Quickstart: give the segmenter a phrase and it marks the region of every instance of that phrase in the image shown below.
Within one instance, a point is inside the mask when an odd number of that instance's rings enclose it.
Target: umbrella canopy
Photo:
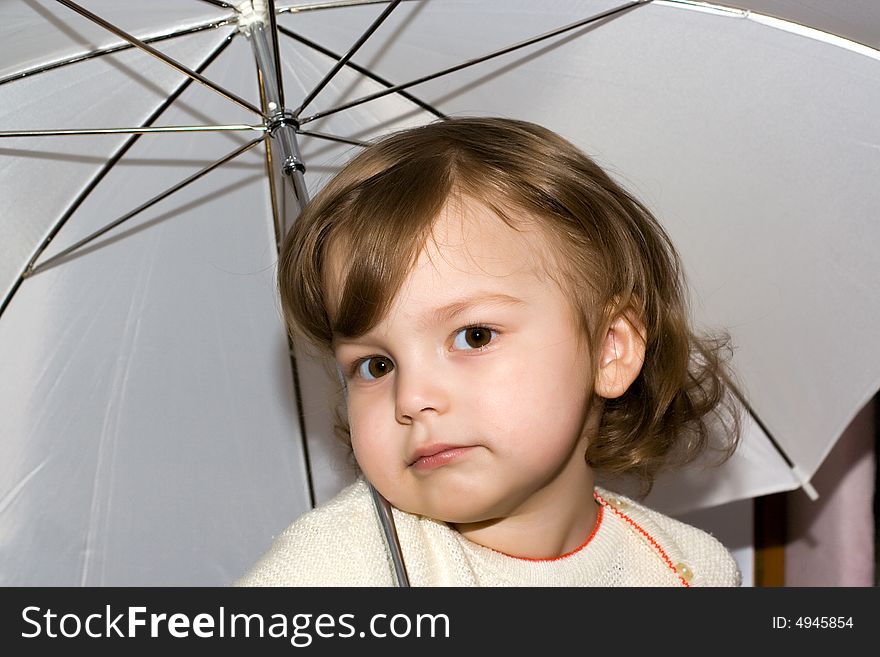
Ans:
[[[794,488],[810,479],[844,428],[880,384],[878,237],[880,125],[867,109],[880,103],[880,9],[870,3],[848,3],[829,16],[825,3],[751,2],[732,7],[680,2],[553,1],[266,3],[275,13],[260,14],[261,3],[163,0],[141,3],[0,1],[0,300],[0,581],[3,585],[226,584],[245,570],[279,530],[316,502],[329,498],[354,475],[346,453],[330,436],[337,386],[318,361],[286,340],[272,279],[278,240],[295,217],[298,174],[283,177],[284,139],[294,139],[307,193],[314,193],[365,140],[444,115],[495,114],[543,123],[579,145],[655,211],[683,254],[698,325],[728,327],[737,346],[734,362],[750,412],[743,449],[719,471],[697,467],[659,483],[650,501],[660,509],[675,513]],[[283,99],[269,93],[277,47]],[[260,54],[254,30],[269,34]]]

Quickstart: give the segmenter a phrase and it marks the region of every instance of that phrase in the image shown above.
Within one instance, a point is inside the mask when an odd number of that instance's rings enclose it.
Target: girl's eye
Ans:
[[[457,349],[467,350],[468,349],[481,349],[487,345],[497,336],[497,332],[485,327],[475,326],[477,327],[470,327],[460,330],[455,336],[453,346]]]
[[[385,357],[376,356],[367,358],[360,362],[356,367],[356,372],[359,377],[366,380],[372,380],[377,379],[391,372],[394,368],[392,361]]]

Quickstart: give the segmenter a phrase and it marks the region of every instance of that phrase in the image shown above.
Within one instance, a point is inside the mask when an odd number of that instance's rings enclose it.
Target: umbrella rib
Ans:
[[[737,399],[751,416],[759,427],[764,432],[774,448],[790,469],[795,469],[795,463],[787,454],[775,438],[767,426],[749,403],[741,392],[731,381],[727,380],[727,384]]]
[[[22,277],[27,278],[48,267],[116,227],[120,225],[174,193],[194,182],[223,164],[241,155],[263,141],[264,137],[261,136],[243,145],[216,161],[158,194],[131,211],[113,221],[38,265],[29,267],[24,273]]]
[[[55,224],[31,257],[24,271],[29,270],[54,238],[81,205],[88,196],[138,140],[141,136],[136,134],[128,138],[88,183]],[[150,125],[162,115],[182,94],[194,81],[190,78],[185,78],[178,86],[153,112],[145,121],[143,125]],[[200,72],[206,69],[231,43],[237,32],[232,32],[206,57],[196,70]],[[0,318],[5,310],[24,278],[22,273],[0,305]]]
[[[595,22],[643,5],[649,4],[653,0],[635,0],[625,4],[526,40],[417,79],[354,100],[299,120],[301,125],[312,121],[368,102],[409,87],[414,86],[515,51],[524,48]]]
[[[66,66],[122,51],[133,49],[135,46],[129,43],[125,43],[96,50],[85,54],[79,55],[10,75],[0,78],[0,85]],[[230,18],[222,21],[202,25],[172,33],[144,39],[144,43],[153,43],[188,35],[212,29],[217,29],[233,22]]]
[[[185,75],[199,82],[217,93],[264,118],[267,118],[256,106],[228,90],[220,86],[193,70],[161,52],[77,4],[71,0],[55,0],[60,3],[127,41],[136,47],[155,57]]]
[[[344,8],[356,6],[363,6],[375,4],[385,4],[394,0],[337,0],[337,1],[300,5],[296,5],[280,8],[277,13],[301,13],[311,11],[329,9]],[[406,1],[424,1],[422,0],[403,0]]]
[[[373,22],[356,41],[351,47],[336,63],[324,77],[306,96],[299,107],[293,113],[294,118],[298,118],[302,112],[350,59],[387,18],[401,2],[401,0],[393,0]]]
[[[722,378],[726,386],[738,401],[749,414],[767,437],[771,444],[778,454],[785,462],[790,469],[794,470],[798,469],[795,463],[788,455],[776,439],[768,427],[759,416],[740,389],[727,374],[722,373]],[[706,350],[703,346],[698,345],[698,349],[703,357],[710,360]]]
[[[278,30],[283,34],[292,38],[329,57],[336,59],[341,59],[340,55],[305,37],[284,27],[279,25]],[[445,118],[447,116],[426,102],[411,94],[402,90],[397,90],[397,94],[413,103],[432,114],[438,118]],[[386,87],[396,86],[386,79],[363,67],[353,62],[349,61],[346,66],[372,80]],[[381,0],[384,2],[388,0]]]
[[[289,357],[291,365],[291,373],[293,382],[301,440],[300,440],[303,452],[303,459],[306,472],[306,481],[308,485],[310,504],[313,509],[316,505],[316,501],[314,481],[314,476],[312,470],[311,459],[307,437],[304,412],[304,406],[302,394],[302,386],[299,372],[298,363],[294,350],[294,346],[290,335],[288,332],[288,339]]]
[[[194,125],[172,126],[152,126],[117,128],[97,128],[42,130],[0,131],[0,138],[11,137],[36,137],[82,135],[117,134],[177,133],[182,132],[208,132],[251,131],[266,132],[268,128],[263,125],[231,124],[227,125]]]
[[[362,147],[366,147],[369,143],[353,139],[325,133],[306,130],[298,130],[297,133],[303,135],[336,142]]]

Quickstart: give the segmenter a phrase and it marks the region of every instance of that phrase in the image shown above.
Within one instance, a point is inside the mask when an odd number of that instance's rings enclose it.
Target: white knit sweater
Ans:
[[[711,535],[652,510],[628,498],[597,488],[597,499],[603,503],[596,528],[588,543],[572,553],[550,561],[519,559],[473,543],[444,523],[394,509],[393,514],[411,586],[739,586],[742,578],[731,554]],[[360,478],[330,501],[303,515],[278,536],[268,552],[234,586],[394,586],[393,569],[367,484]]]

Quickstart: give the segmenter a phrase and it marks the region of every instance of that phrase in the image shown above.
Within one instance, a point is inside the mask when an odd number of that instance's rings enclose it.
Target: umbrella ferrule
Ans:
[[[290,175],[297,171],[304,174],[306,170],[304,164],[294,156],[288,156],[282,164],[282,173],[286,175]]]
[[[285,126],[291,127],[294,131],[298,130],[300,126],[299,122],[295,117],[292,111],[288,109],[277,109],[270,114],[267,124],[267,127],[270,134],[275,132],[276,130]]]
[[[278,110],[270,115],[267,125],[270,136],[278,142],[282,154],[281,169],[283,174],[290,175],[296,171],[305,174],[305,166],[300,156],[295,136],[299,125],[290,110]]]

